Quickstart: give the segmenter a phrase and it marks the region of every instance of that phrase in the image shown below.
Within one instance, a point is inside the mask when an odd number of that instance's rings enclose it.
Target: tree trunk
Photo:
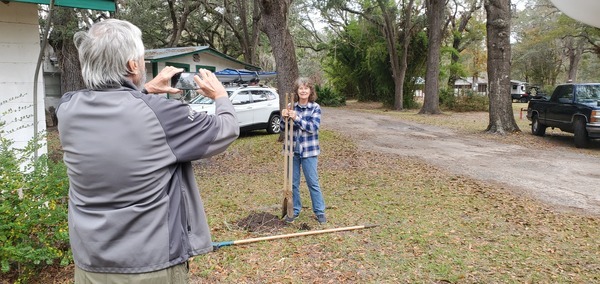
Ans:
[[[457,35],[453,35],[453,39],[452,46],[454,50],[451,55],[450,60],[450,66],[455,66],[453,65],[458,64],[458,62],[460,58],[458,54],[459,53],[458,49],[460,45],[461,41],[460,36]],[[447,86],[448,89],[454,89],[454,86],[456,82],[460,78],[456,69],[454,68],[450,68]]]
[[[288,27],[287,21],[289,9],[293,0],[259,0],[261,12],[260,28],[268,37],[271,45],[275,61],[277,76],[277,91],[280,96],[280,109],[285,108],[283,96],[293,92],[293,85],[299,74],[298,64],[297,63],[294,43]],[[279,136],[279,141],[283,141],[283,130]]]
[[[63,42],[61,50],[57,54],[57,58],[60,65],[61,71],[61,91],[64,93],[81,89],[85,88],[85,84],[82,77],[81,72],[81,68],[78,56],[78,51],[74,45],[72,40],[67,40]]]
[[[250,22],[247,20],[248,10],[248,1],[243,1],[237,0],[236,2],[239,7],[242,27],[243,33],[243,40],[242,48],[245,60],[249,63],[255,65],[259,65],[258,49],[259,35],[260,30],[259,27],[259,23],[261,18],[260,9],[259,5],[258,0],[254,0],[252,6],[252,13],[248,15],[252,18],[251,24],[247,24]],[[251,26],[251,30],[247,29]]]
[[[256,66],[260,66],[260,61],[258,49],[260,34],[260,30],[259,26],[261,15],[259,0],[245,1],[247,0],[227,0],[220,3],[208,0],[203,1],[206,10],[217,18],[222,18],[223,22],[230,28],[228,32],[232,32],[238,43],[245,62],[249,63]]]
[[[568,55],[569,61],[568,72],[568,76],[567,81],[577,82],[577,71],[581,58],[583,51],[583,47],[584,41],[580,39],[575,40],[571,38],[568,45]]]
[[[185,28],[187,24],[187,20],[190,14],[194,11],[200,6],[201,2],[199,1],[194,2],[191,4],[186,0],[183,1],[182,5],[184,6],[182,12],[176,11],[176,5],[173,0],[169,0],[168,3],[171,18],[173,27],[172,36],[169,42],[168,47],[175,47],[179,42],[181,38],[182,33]],[[180,14],[180,18],[177,18],[177,14]]]
[[[269,39],[272,48],[276,66],[277,78],[277,86],[278,92],[282,97],[287,93],[293,93],[293,84],[299,75],[299,71],[296,58],[294,42],[289,30],[287,22],[289,8],[291,4],[292,0],[259,0],[262,15],[260,23],[261,30],[266,34]],[[284,100],[280,99],[280,107],[283,108]]]
[[[410,0],[406,7],[404,7],[404,17],[403,32],[402,36],[401,41],[403,45],[401,58],[400,59],[400,63],[398,77],[396,84],[395,109],[399,110],[403,109],[403,92],[406,73],[408,66],[408,52],[411,40],[412,12],[414,0]],[[398,93],[398,85],[401,87]]]
[[[68,8],[60,8],[55,11],[54,21],[53,25],[54,29],[50,42],[55,51],[61,73],[60,84],[61,82],[61,92],[64,93],[85,88],[85,85],[81,73],[81,68],[78,56],[78,52],[73,42],[73,30],[70,30],[69,27],[78,27],[78,17],[74,9]]]
[[[394,82],[395,88],[394,110],[403,110],[403,88],[404,78],[400,76],[400,65],[398,60],[397,47],[397,33],[394,15],[390,15],[389,7],[389,1],[379,0],[377,2],[382,12],[384,22],[383,25],[383,32],[386,40],[392,72],[391,76]]]
[[[451,59],[450,66],[454,66],[457,65],[460,58],[459,55],[464,49],[463,42],[463,33],[467,30],[467,26],[472,17],[475,12],[481,8],[479,1],[472,1],[469,11],[463,11],[458,21],[458,25],[456,22],[456,15],[453,16],[451,24],[453,28],[452,29],[453,40],[452,41],[452,47],[454,51],[451,55]],[[449,73],[449,77],[447,85],[448,89],[454,89],[455,82],[460,79],[456,68],[450,68]],[[473,81],[473,85],[475,85],[476,81]]]
[[[515,121],[512,106],[512,100],[510,96],[510,61],[511,57],[510,34],[510,22],[511,18],[510,7],[510,0],[485,0],[485,7],[487,15],[486,27],[487,29],[488,67],[489,109],[489,124],[486,131],[490,133],[505,134],[520,131]]]
[[[445,2],[444,0],[426,0],[428,28],[428,43],[429,41],[425,83],[425,88],[424,103],[422,108],[419,113],[422,114],[437,114],[441,113],[439,106],[439,83],[440,61],[442,38],[442,25],[444,16]]]

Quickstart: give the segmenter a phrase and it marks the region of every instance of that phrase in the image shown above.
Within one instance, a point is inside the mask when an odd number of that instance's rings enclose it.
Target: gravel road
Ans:
[[[600,158],[568,150],[554,151],[547,149],[526,148],[522,146],[495,142],[467,135],[460,135],[453,130],[411,122],[388,116],[336,108],[324,108],[321,128],[343,133],[355,141],[359,146],[369,150],[405,156],[417,157],[430,164],[456,174],[464,175],[478,180],[500,184],[517,192],[538,199],[559,211],[574,211],[585,214],[600,216]]]

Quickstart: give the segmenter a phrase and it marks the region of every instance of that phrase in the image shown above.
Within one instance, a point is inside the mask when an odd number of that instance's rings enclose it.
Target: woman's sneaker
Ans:
[[[294,222],[297,217],[298,219],[299,213],[298,215],[294,215],[294,217],[289,217],[287,214],[284,219],[284,220],[286,223],[290,223],[290,224]]]
[[[326,221],[326,217],[323,213],[323,215],[317,215],[316,218],[319,223],[320,224],[324,224],[328,221]]]

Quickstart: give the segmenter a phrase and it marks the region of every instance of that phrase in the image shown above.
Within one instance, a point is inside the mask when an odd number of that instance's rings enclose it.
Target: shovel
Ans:
[[[293,171],[293,123],[290,117],[286,118],[285,117],[284,126],[284,196],[282,210],[282,218],[285,218],[285,216],[293,217],[293,197],[292,193]],[[285,105],[288,111],[291,111],[293,107],[293,94],[285,94]]]
[[[296,237],[328,233],[344,231],[356,230],[361,229],[367,229],[379,226],[377,225],[360,225],[358,226],[354,226],[338,228],[327,229],[314,231],[310,231],[280,235],[262,237],[254,238],[239,240],[219,242],[213,242],[213,250],[216,250],[222,247],[243,244],[279,239]]]

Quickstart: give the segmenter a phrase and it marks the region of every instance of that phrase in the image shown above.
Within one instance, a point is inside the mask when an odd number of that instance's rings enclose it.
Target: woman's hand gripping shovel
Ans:
[[[284,196],[282,210],[282,218],[288,217],[290,219],[294,218],[293,205],[292,183],[293,181],[293,142],[293,122],[291,117],[288,116],[284,118]],[[285,105],[288,112],[292,111],[294,100],[293,94],[285,94]]]

